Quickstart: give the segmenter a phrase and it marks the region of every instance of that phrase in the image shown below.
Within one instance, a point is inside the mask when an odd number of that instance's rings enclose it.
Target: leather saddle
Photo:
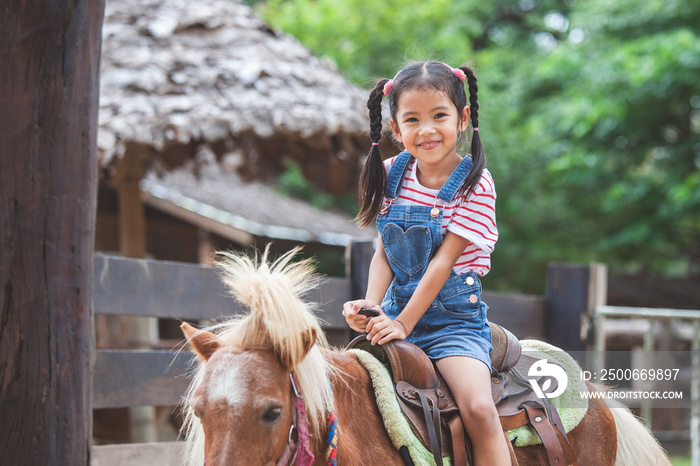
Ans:
[[[471,455],[471,446],[460,417],[458,408],[450,391],[436,367],[423,351],[413,344],[398,339],[383,345],[372,345],[362,334],[349,343],[347,349],[360,349],[368,352],[385,365],[391,374],[399,404],[413,431],[427,449],[432,452],[437,465],[442,466],[443,454],[451,452],[455,466],[466,465]],[[550,465],[576,464],[576,457],[568,442],[562,423],[556,410],[547,399],[538,398],[525,375],[537,360],[522,354],[520,342],[510,331],[490,322],[493,348],[490,354],[492,363],[491,391],[511,453],[512,465],[518,465],[507,431],[529,424],[536,430],[546,448]],[[405,464],[413,464],[411,460],[404,455]],[[550,385],[551,389],[556,389],[556,385]],[[551,384],[556,384],[556,380],[552,379]]]

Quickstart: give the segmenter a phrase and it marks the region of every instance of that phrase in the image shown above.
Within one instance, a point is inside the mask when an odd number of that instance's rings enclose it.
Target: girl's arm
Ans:
[[[360,332],[365,332],[369,321],[368,317],[356,313],[362,308],[373,308],[381,311],[380,304],[393,278],[393,272],[391,269],[382,244],[381,237],[379,237],[377,248],[370,263],[368,282],[368,287],[365,299],[346,302],[343,307],[343,314],[350,327],[354,330]]]
[[[458,235],[448,231],[441,246],[440,246],[431,260],[413,295],[404,309],[394,321],[384,315],[373,318],[367,327],[368,337],[375,344],[382,344],[395,339],[405,339],[435,299],[447,280],[455,263],[471,241]]]

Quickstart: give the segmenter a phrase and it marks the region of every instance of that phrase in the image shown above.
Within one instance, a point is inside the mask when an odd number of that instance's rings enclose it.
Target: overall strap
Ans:
[[[471,170],[472,166],[472,158],[468,155],[463,157],[459,164],[452,173],[439,192],[437,197],[446,203],[452,202],[462,183]]]
[[[398,197],[402,186],[405,172],[412,157],[408,151],[404,151],[397,155],[390,169],[387,179],[385,194],[386,199],[394,199]]]

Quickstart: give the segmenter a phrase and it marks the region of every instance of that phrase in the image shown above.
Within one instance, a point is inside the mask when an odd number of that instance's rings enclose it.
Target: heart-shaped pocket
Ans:
[[[430,259],[431,249],[431,234],[428,227],[421,225],[416,225],[412,226],[405,231],[400,227],[393,223],[387,223],[382,230],[382,243],[387,256],[391,264],[408,274],[410,276],[414,276],[423,272]]]

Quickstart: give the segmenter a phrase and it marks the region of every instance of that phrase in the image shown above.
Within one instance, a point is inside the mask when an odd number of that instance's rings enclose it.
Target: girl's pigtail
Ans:
[[[478,184],[481,178],[481,175],[486,165],[485,155],[480,138],[478,127],[478,111],[479,107],[477,99],[478,86],[476,77],[472,69],[467,66],[461,66],[460,69],[466,74],[469,93],[470,111],[470,116],[473,128],[472,140],[471,144],[472,168],[460,188],[460,193],[462,193],[467,197],[474,189]]]
[[[383,162],[378,144],[381,137],[382,125],[382,110],[381,105],[383,96],[384,86],[389,80],[381,79],[370,93],[367,105],[369,111],[371,148],[360,175],[358,198],[360,209],[356,219],[362,227],[368,226],[375,220],[379,212],[383,199],[385,184]]]

